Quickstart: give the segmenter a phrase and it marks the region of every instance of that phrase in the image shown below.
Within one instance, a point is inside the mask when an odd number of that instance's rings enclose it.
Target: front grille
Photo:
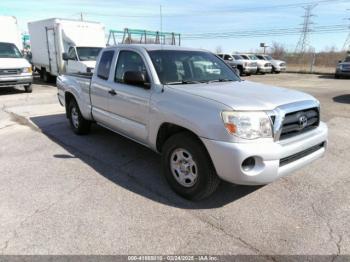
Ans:
[[[279,166],[281,167],[293,162],[300,159],[317,151],[325,147],[325,142],[322,143],[317,145],[303,151],[290,156],[286,157],[282,159],[280,159],[280,163]]]
[[[251,64],[250,62],[250,66],[255,67],[257,66],[257,63],[256,62],[252,62]]]
[[[350,71],[350,65],[346,65],[348,64],[342,66],[342,71]]]
[[[285,118],[283,122],[281,133],[280,140],[286,139],[312,130],[318,127],[320,120],[319,109],[317,108],[310,108],[312,109],[307,109],[300,111],[289,113],[285,115]]]
[[[17,84],[17,81],[11,81],[1,82],[0,80],[0,86],[4,86],[2,87],[7,86],[12,86]]]
[[[22,70],[20,69],[0,69],[0,75],[16,75],[20,74]]]
[[[267,63],[263,66],[268,67],[272,66],[271,65],[270,63]]]

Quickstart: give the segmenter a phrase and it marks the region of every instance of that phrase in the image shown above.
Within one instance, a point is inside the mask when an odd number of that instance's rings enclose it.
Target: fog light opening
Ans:
[[[254,157],[250,157],[246,159],[245,159],[242,164],[242,167],[243,171],[248,171],[252,170],[255,166],[256,162]]]

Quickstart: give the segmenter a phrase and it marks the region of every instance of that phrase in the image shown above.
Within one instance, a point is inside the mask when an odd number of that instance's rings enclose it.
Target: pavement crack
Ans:
[[[319,213],[316,208],[314,203],[312,203],[311,206],[313,211],[316,215],[317,216],[323,220],[327,227],[329,236],[329,241],[334,243],[336,246],[336,253],[332,260],[333,262],[340,254],[341,256],[341,243],[343,239],[342,235],[336,233],[332,227],[329,219]]]

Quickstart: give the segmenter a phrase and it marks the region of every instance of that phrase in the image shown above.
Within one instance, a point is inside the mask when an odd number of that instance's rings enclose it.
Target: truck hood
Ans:
[[[308,100],[317,101],[314,97],[305,93],[289,89],[277,87],[246,81],[237,82],[216,83],[204,84],[182,85],[172,85],[168,87],[197,96],[218,102],[230,107],[235,110],[250,110],[255,111],[268,110],[272,110],[281,105]]]
[[[282,63],[286,64],[285,63],[287,62],[280,60],[270,60],[270,61],[273,65],[277,65],[278,66]]]
[[[79,61],[88,68],[95,68],[96,64],[96,61]]]
[[[23,58],[0,58],[0,69],[11,69],[20,68],[29,67],[31,66],[27,60]]]

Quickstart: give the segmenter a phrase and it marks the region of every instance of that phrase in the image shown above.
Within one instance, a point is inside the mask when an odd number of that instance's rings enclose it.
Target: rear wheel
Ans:
[[[169,184],[174,191],[181,196],[187,199],[194,200],[201,200],[211,195],[217,188],[220,182],[210,158],[203,144],[193,134],[186,132],[182,132],[171,137],[164,143],[162,154],[162,166],[163,172]]]
[[[335,76],[335,79],[340,79],[340,76],[337,74],[335,74],[334,78]]]
[[[68,114],[71,127],[76,134],[81,135],[88,134],[90,130],[91,124],[91,122],[87,120],[83,117],[79,108],[76,101],[73,98],[69,104],[68,110]]]

